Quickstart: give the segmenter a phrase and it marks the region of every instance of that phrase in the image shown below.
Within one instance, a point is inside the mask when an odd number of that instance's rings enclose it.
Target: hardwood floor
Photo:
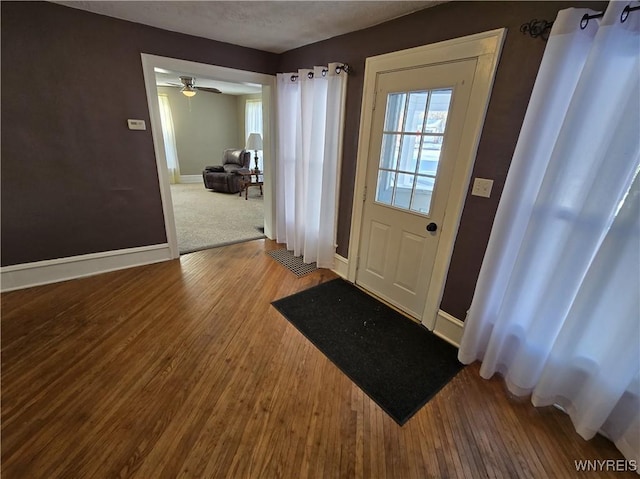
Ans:
[[[402,428],[396,424],[271,306],[270,302],[337,276],[326,269],[298,279],[263,252],[277,247],[273,242],[260,240],[185,255],[178,260],[2,294],[2,478],[87,478],[120,477],[151,478],[444,478],[637,477],[636,473],[575,472],[574,459],[622,459],[613,445],[600,436],[586,443],[574,431],[568,417],[554,408],[533,408],[528,400],[511,398],[499,378],[479,379],[477,364],[465,368]]]

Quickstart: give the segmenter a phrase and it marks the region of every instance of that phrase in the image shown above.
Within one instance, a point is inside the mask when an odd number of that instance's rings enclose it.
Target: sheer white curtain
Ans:
[[[162,132],[170,183],[172,184],[179,183],[180,175],[174,128],[169,100],[167,95],[159,95],[160,116],[162,128]]]
[[[250,99],[245,102],[245,142],[251,133],[259,133],[264,140],[263,128],[262,109],[262,100]],[[260,150],[258,150],[258,168],[262,171],[264,171],[263,164],[263,157]],[[253,166],[253,158],[256,152],[252,152],[252,168]]]
[[[459,358],[464,363],[481,360],[481,375],[487,379],[497,372],[503,375],[510,391],[518,395],[531,395],[534,406],[558,404],[568,412],[578,433],[587,440],[600,430],[610,437],[629,460],[640,460],[640,197],[638,173],[640,162],[640,11],[631,13],[624,24],[619,19],[627,2],[611,2],[602,20],[591,20],[584,31],[580,29],[581,17],[592,10],[572,9],[560,11],[550,35],[512,162],[471,306],[465,324]]]
[[[331,63],[328,68],[316,67],[312,70],[301,70],[294,74],[277,74],[278,133],[277,162],[276,230],[277,241],[284,244],[297,256],[302,256],[306,263],[317,262],[318,267],[332,268],[335,254],[336,214],[344,107],[347,76],[345,72],[336,73],[337,63]],[[297,79],[292,82],[292,75],[297,75]]]

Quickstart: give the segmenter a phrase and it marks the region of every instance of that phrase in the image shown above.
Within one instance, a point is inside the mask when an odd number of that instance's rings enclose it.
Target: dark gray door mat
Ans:
[[[464,367],[457,359],[457,349],[418,324],[342,279],[335,279],[287,297],[272,302],[273,306],[400,425],[404,424]]]

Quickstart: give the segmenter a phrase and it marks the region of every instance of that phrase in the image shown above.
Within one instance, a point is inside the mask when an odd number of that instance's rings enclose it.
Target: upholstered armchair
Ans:
[[[207,166],[203,172],[203,177],[205,188],[220,192],[235,193],[241,192],[242,184],[242,177],[237,170],[249,168],[251,153],[243,149],[226,149],[223,154],[223,164],[218,166]]]

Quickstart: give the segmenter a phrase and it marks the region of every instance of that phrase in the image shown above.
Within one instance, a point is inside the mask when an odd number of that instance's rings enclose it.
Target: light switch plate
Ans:
[[[475,178],[471,195],[489,198],[490,197],[493,184],[493,180],[481,178]]]
[[[128,119],[127,122],[128,122],[128,126],[130,130],[146,130],[146,125],[144,120],[136,119]]]

